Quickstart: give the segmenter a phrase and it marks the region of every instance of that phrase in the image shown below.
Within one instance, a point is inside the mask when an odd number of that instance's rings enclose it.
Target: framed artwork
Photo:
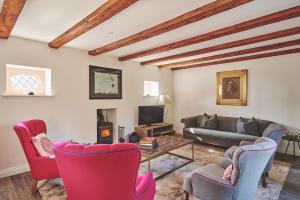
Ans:
[[[229,71],[221,72],[217,72],[217,99],[216,101],[217,105],[226,105],[243,106],[247,106],[247,87],[248,75],[248,71],[249,70],[246,69],[242,70]]]
[[[89,65],[89,98],[92,99],[122,99],[122,70],[117,69],[107,68]]]

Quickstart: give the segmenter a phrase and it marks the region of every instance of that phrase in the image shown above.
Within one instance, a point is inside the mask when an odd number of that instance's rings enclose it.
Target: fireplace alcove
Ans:
[[[97,143],[100,144],[112,144],[114,141],[114,137],[118,136],[117,135],[116,128],[115,129],[116,123],[116,109],[97,109]]]

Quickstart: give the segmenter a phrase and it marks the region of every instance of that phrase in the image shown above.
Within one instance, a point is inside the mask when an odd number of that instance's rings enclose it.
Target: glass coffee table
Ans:
[[[155,180],[158,180],[179,169],[194,161],[194,144],[193,140],[188,139],[184,139],[182,135],[176,134],[172,134],[174,135],[166,135],[157,137],[158,147],[152,150],[147,150],[141,149],[142,163],[147,162],[148,162],[148,171],[151,171],[151,160],[163,155],[167,154],[171,155],[176,156],[188,161],[183,164],[182,164],[167,172],[155,178]],[[192,147],[191,158],[176,154],[171,152],[172,151],[187,145],[191,145]]]

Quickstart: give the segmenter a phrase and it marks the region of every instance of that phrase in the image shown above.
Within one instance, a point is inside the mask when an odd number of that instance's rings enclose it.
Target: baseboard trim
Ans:
[[[0,170],[0,178],[8,177],[11,176],[22,173],[29,171],[30,171],[29,165],[28,164],[25,164],[21,165],[5,169]]]

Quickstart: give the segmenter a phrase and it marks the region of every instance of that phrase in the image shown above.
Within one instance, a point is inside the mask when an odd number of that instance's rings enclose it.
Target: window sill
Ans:
[[[159,97],[159,95],[143,95],[143,97]]]
[[[55,95],[54,94],[48,95],[15,95],[7,94],[3,94],[2,97],[54,97]]]

